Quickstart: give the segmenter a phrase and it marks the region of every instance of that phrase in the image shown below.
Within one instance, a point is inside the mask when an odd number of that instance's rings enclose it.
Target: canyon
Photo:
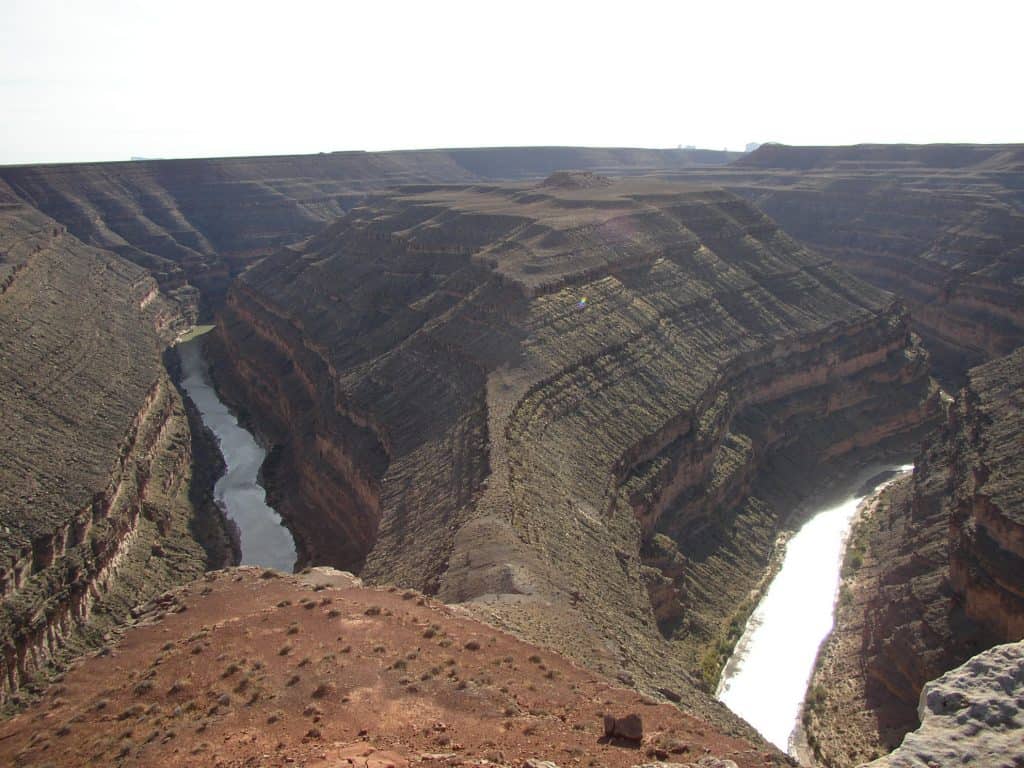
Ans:
[[[1021,180],[1024,172],[1024,149],[1019,145],[862,145],[850,147],[792,147],[767,143],[724,169],[687,172],[684,179],[695,176],[743,195],[776,221],[791,236],[866,281],[898,295],[906,304],[916,331],[931,354],[936,375],[956,389],[964,384],[967,368],[1012,352],[1024,342],[1024,191]]]
[[[357,570],[368,581],[418,588],[602,672],[651,688],[669,688],[698,711],[705,664],[717,677],[721,643],[738,605],[760,579],[781,521],[763,466],[839,462],[857,449],[910,435],[937,414],[938,398],[900,308],[891,297],[837,271],[832,263],[800,248],[751,206],[731,193],[646,180],[618,181],[583,174],[556,176],[539,184],[410,187],[373,197],[300,247],[284,249],[249,268],[229,290],[212,345],[215,378],[279,449],[267,472],[273,503],[295,533],[301,561]]]
[[[1020,446],[1020,354],[1024,302],[1024,151],[1019,147],[764,147],[748,155],[697,151],[542,148],[365,153],[0,168],[0,305],[4,430],[0,631],[3,705],[22,709],[68,661],[99,648],[87,669],[147,632],[136,605],[164,599],[156,627],[180,620],[167,605],[208,610],[166,591],[238,560],[238,543],[213,498],[220,457],[193,404],[175,386],[180,367],[167,346],[202,317],[217,324],[204,343],[218,391],[270,448],[261,481],[295,539],[301,567],[327,565],[357,572],[369,585],[446,603],[479,632],[501,630],[588,675],[674,702],[703,726],[742,765],[783,758],[709,695],[778,552],[779,535],[798,527],[813,493],[879,459],[903,461],[938,422],[947,425],[924,445],[914,478],[888,490],[858,541],[886,539],[865,548],[830,648],[872,626],[874,671],[861,681],[852,650],[833,665],[827,651],[815,684],[843,699],[814,700],[810,731],[826,764],[845,765],[886,751],[917,725],[916,700],[924,683],[995,643],[1019,638],[1019,460],[991,446]],[[832,720],[864,709],[870,695],[887,700],[881,728],[852,734]],[[229,605],[280,580],[226,570]],[[268,616],[242,606],[206,620],[253,628]],[[31,709],[10,721],[24,758],[46,759],[21,726]],[[945,406],[931,373],[949,388],[969,383],[953,406]],[[134,760],[151,759],[158,749],[145,741],[129,748]],[[59,708],[36,703],[33,717],[52,722]]]
[[[559,169],[572,168],[620,174],[633,174],[724,163],[737,157],[737,153],[696,150],[592,149],[568,147],[536,147],[392,152],[338,152],[320,155],[144,161],[0,167],[0,179],[24,202],[60,222],[81,241],[116,254],[145,268],[154,276],[164,294],[181,304],[187,316],[195,320],[201,299],[209,306],[218,303],[231,279],[244,265],[275,247],[308,237],[361,200],[367,193],[393,185],[436,182],[468,182],[502,178],[543,177]]]
[[[918,456],[913,477],[896,483],[862,524],[860,562],[847,579],[848,599],[837,615],[837,629],[822,653],[821,665],[812,682],[817,695],[805,721],[813,745],[827,765],[854,765],[898,746],[905,733],[917,727],[919,697],[926,683],[994,645],[1018,641],[1024,636],[1024,566],[1022,501],[1024,490],[1020,459],[1024,433],[1024,348],[969,371],[967,385],[950,407],[944,428],[926,443]]]

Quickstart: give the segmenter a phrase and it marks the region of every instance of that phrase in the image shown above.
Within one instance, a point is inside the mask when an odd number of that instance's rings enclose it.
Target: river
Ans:
[[[731,710],[748,721],[768,740],[786,752],[793,752],[792,740],[819,647],[831,631],[844,550],[854,517],[862,501],[884,483],[914,467],[910,465],[891,468],[875,475],[874,482],[860,488],[837,505],[822,509],[813,515],[788,542],[782,566],[750,618],[732,656],[724,669],[716,694]]]
[[[177,344],[182,370],[182,385],[200,412],[203,422],[215,434],[226,465],[225,474],[215,483],[214,492],[216,503],[237,526],[240,532],[242,564],[257,565],[292,572],[297,557],[293,537],[283,525],[280,516],[267,504],[265,491],[258,483],[259,471],[267,452],[254,438],[252,434],[240,426],[237,420],[220,399],[211,383],[208,366],[203,356],[200,338]]]

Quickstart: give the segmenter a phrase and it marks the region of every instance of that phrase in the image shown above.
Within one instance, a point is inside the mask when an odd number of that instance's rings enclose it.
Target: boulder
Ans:
[[[655,690],[663,696],[674,703],[680,703],[683,697],[676,691],[667,687],[660,687]]]
[[[695,764],[699,768],[738,768],[737,763],[728,759],[709,756],[704,756]]]
[[[977,655],[961,666],[948,672],[925,686],[921,694],[919,710],[921,724],[918,730],[908,734],[899,748],[890,754],[871,763],[864,768],[930,768],[935,765],[982,765],[994,768],[1014,768],[1024,763],[1024,737],[1020,734],[1024,722],[1021,692],[1024,688],[1024,641],[994,647]]]
[[[642,719],[639,715],[632,713],[622,718],[618,718],[610,714],[605,714],[603,722],[604,728],[604,733],[607,738],[618,738],[638,743],[642,741],[643,733]]]

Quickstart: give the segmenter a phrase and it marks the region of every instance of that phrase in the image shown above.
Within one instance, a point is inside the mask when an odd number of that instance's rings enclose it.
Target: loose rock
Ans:
[[[638,743],[642,741],[643,735],[642,718],[638,715],[633,713],[619,719],[609,714],[605,714],[603,720],[604,733],[607,738],[619,738]]]

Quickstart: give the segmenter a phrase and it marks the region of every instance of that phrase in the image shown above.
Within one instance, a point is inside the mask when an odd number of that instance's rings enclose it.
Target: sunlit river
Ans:
[[[838,505],[823,509],[812,516],[788,543],[782,567],[748,621],[745,630],[724,670],[717,692],[717,697],[732,710],[748,721],[768,740],[784,751],[791,751],[791,741],[819,647],[831,630],[844,548],[856,512],[866,493],[876,489],[862,488]],[[888,482],[894,473],[912,470],[911,466],[895,467],[877,477]]]

